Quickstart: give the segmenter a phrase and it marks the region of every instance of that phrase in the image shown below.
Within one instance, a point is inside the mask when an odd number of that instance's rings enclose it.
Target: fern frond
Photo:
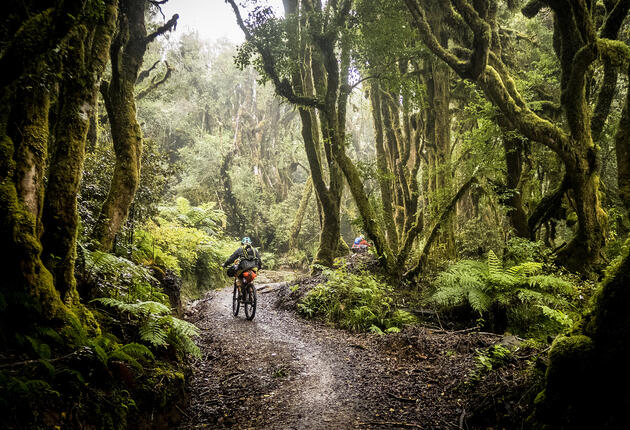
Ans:
[[[124,362],[129,364],[139,370],[143,368],[141,364],[138,360],[127,353],[123,349],[118,349],[113,351],[109,355],[109,359],[113,361],[116,360]]]
[[[109,349],[113,346],[115,346],[120,343],[119,339],[111,333],[105,332],[100,335],[94,339],[94,343],[99,346],[105,349]]]
[[[532,288],[551,293],[562,294],[570,296],[576,293],[573,284],[559,277],[547,275],[536,275],[528,278],[528,285]]]
[[[163,315],[170,312],[170,308],[164,304],[154,301],[144,301],[133,303],[126,303],[117,299],[104,297],[106,298],[98,298],[91,301],[103,304],[102,305],[114,308],[121,312],[125,312],[137,317],[142,317],[151,314]]]
[[[463,288],[455,286],[448,286],[450,287],[439,288],[436,292],[432,297],[433,302],[441,306],[458,306],[464,303],[467,297],[466,292],[467,290]]]
[[[514,266],[506,270],[506,274],[507,273],[514,276],[530,276],[536,274],[542,270],[542,263],[534,262],[527,262]]]
[[[192,337],[190,338],[196,337],[200,334],[199,329],[194,325],[188,322],[172,316],[168,316],[170,324],[173,330],[174,330],[179,334],[183,336]]]
[[[130,356],[134,357],[138,359],[149,359],[153,360],[154,356],[152,352],[144,345],[137,343],[131,343],[121,346],[120,350],[124,352]]]
[[[150,313],[158,315],[162,315],[170,313],[171,309],[167,306],[161,303],[154,301],[143,301],[136,304],[138,307],[143,309]]]
[[[498,257],[496,255],[491,249],[488,253],[487,262],[488,268],[491,275],[499,274],[503,272],[502,264]]]
[[[108,356],[105,350],[100,346],[95,344],[90,348],[104,365],[107,365],[108,361]]]
[[[141,340],[150,344],[154,346],[166,346],[167,344],[168,331],[161,320],[154,319],[150,319],[142,325],[139,329],[139,334]]]
[[[477,289],[468,290],[467,299],[469,303],[473,309],[481,314],[482,313],[488,311],[492,303],[492,298],[486,294],[482,291]]]
[[[554,321],[559,323],[563,326],[567,328],[572,327],[573,321],[568,315],[561,311],[547,307],[547,306],[542,305],[538,307],[540,307],[544,315],[548,318]]]

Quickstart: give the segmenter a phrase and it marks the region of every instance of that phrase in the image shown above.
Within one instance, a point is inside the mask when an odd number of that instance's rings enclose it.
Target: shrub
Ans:
[[[132,301],[137,299],[158,301],[168,303],[168,297],[158,288],[158,282],[151,274],[150,270],[145,266],[136,264],[126,258],[99,251],[90,251],[79,244],[79,252],[80,256],[77,266],[78,287],[83,298],[104,297],[114,297],[128,301]]]
[[[504,269],[500,260],[490,251],[486,262],[466,260],[460,261],[438,276],[434,283],[436,290],[432,297],[434,303],[447,308],[462,306],[468,306],[490,321],[490,328],[496,331],[509,329],[519,334],[541,336],[551,333],[556,333],[571,326],[572,320],[568,313],[570,308],[569,301],[576,293],[574,286],[569,282],[557,276],[541,273],[542,263],[528,262]]]
[[[212,287],[224,285],[226,280],[221,264],[232,251],[231,241],[223,238],[223,225],[225,217],[222,211],[215,209],[213,203],[203,204],[197,207],[191,206],[185,198],[178,198],[175,205],[161,207],[159,216],[145,224],[144,228],[136,232],[133,253],[134,260],[147,265],[152,265],[171,270],[181,277],[190,290],[199,293]]]
[[[415,318],[406,311],[393,309],[392,287],[382,282],[372,275],[366,273],[352,274],[340,268],[334,271],[327,269],[324,273],[328,279],[326,283],[320,284],[308,292],[298,307],[299,311],[308,318],[322,317],[327,321],[338,324],[342,327],[355,331],[362,331],[369,330],[376,333],[391,332],[398,331],[403,325],[415,322]]]

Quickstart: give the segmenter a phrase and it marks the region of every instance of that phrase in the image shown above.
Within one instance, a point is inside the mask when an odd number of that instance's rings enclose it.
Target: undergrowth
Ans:
[[[416,321],[414,316],[404,310],[396,309],[393,305],[393,288],[382,281],[375,276],[367,273],[349,273],[345,268],[334,270],[326,269],[323,274],[328,280],[310,290],[298,305],[299,312],[308,318],[320,317],[327,321],[353,331],[369,331],[379,334],[397,332],[406,324],[411,324]]]
[[[545,337],[571,327],[578,311],[572,304],[577,294],[574,284],[559,276],[543,272],[543,264],[538,262],[526,262],[504,269],[502,263],[493,251],[489,251],[486,261],[463,260],[454,264],[445,271],[439,274],[434,283],[435,291],[431,299],[436,304],[444,309],[466,306],[476,312],[490,329],[500,332],[507,330],[517,334],[532,337]]]

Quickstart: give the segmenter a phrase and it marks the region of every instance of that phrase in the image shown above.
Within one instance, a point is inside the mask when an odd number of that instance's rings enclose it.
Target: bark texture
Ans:
[[[136,117],[135,86],[147,45],[158,36],[176,25],[178,15],[174,15],[171,20],[151,34],[147,34],[144,15],[147,5],[144,1],[121,0],[117,33],[111,45],[110,53],[112,74],[110,82],[103,82],[101,89],[110,123],[116,161],[108,195],[102,207],[94,228],[93,238],[100,250],[109,251],[113,248],[114,238],[125,222],[139,182],[141,163],[143,134]]]
[[[82,173],[86,139],[97,103],[98,87],[109,57],[109,49],[116,26],[117,10],[117,0],[111,0],[106,5],[105,14],[102,20],[92,20],[76,28],[69,40],[67,54],[69,61],[65,64],[64,79],[60,86],[58,124],[55,131],[43,215],[44,232],[42,238],[44,264],[52,273],[56,287],[66,304],[78,307],[79,301],[74,273],[78,222],[77,207],[77,195]]]

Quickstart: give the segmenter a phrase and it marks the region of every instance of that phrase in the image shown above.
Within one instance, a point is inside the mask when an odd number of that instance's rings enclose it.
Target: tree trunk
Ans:
[[[172,19],[149,36],[145,27],[144,15],[147,4],[143,1],[129,0],[121,0],[120,5],[121,13],[117,35],[112,43],[110,52],[112,70],[111,83],[104,82],[101,89],[110,123],[116,161],[108,195],[102,207],[93,232],[93,238],[101,250],[110,251],[113,247],[115,237],[126,219],[139,182],[141,163],[143,134],[136,117],[135,86],[147,45],[159,35],[169,30],[176,24],[178,15],[174,15]]]
[[[71,39],[69,44],[72,48],[64,75],[69,77],[62,82],[59,98],[60,112],[54,138],[55,143],[49,171],[43,215],[44,233],[42,237],[43,253],[42,260],[53,275],[55,285],[67,305],[78,306],[79,302],[74,271],[78,222],[77,207],[77,195],[82,174],[86,139],[90,125],[90,119],[95,117],[99,82],[107,63],[111,39],[116,28],[117,0],[111,0],[107,6],[105,17],[101,23],[88,23],[95,28],[90,32],[83,26],[79,27]]]
[[[301,200],[292,225],[290,230],[289,245],[289,250],[297,250],[297,243],[302,224],[308,205],[313,188],[312,181],[310,175],[305,185]]]
[[[450,129],[450,114],[449,110],[450,96],[450,73],[448,66],[438,59],[432,57],[430,64],[433,94],[429,94],[429,102],[434,114],[434,132],[435,164],[434,169],[436,189],[439,196],[447,196],[451,195],[452,179],[450,162],[451,154]],[[444,247],[447,258],[452,259],[456,256],[453,217],[449,217],[443,223],[440,233],[439,240]],[[446,44],[449,39],[442,37],[442,44]],[[437,214],[441,211],[443,204],[439,204]],[[441,21],[437,29],[442,28]]]
[[[624,205],[627,212],[630,216],[630,91],[627,91],[626,97],[619,124],[617,133],[615,137],[615,143],[617,163],[617,176],[619,192],[619,196]],[[627,75],[630,76],[630,68]]]
[[[394,175],[389,165],[388,158],[384,145],[383,107],[381,101],[381,91],[379,83],[375,81],[370,88],[370,96],[375,134],[375,142],[377,159],[378,179],[381,195],[381,202],[383,206],[383,216],[385,223],[385,229],[387,236],[387,241],[391,249],[398,249],[398,233],[396,229],[392,200],[393,183],[392,179]]]
[[[613,430],[627,427],[627,411],[630,406],[630,395],[628,391],[611,389],[611,384],[624,388],[630,381],[630,371],[627,365],[627,358],[630,354],[630,314],[627,309],[630,304],[630,257],[626,249],[625,254],[614,270],[614,274],[606,280],[598,293],[594,308],[576,327],[572,333],[556,338],[549,353],[549,363],[545,378],[545,389],[537,396],[535,412],[530,421],[537,428],[551,428],[560,430],[579,429],[592,429]]]
[[[521,139],[507,136],[504,136],[503,141],[506,164],[506,168],[507,190],[508,196],[505,200],[505,203],[508,207],[508,216],[511,225],[518,237],[529,239],[530,235],[527,220],[527,216],[524,210],[520,185],[522,170],[522,146]]]
[[[599,199],[599,175],[597,169],[590,163],[586,154],[580,157],[576,156],[577,165],[567,165],[567,175],[572,192],[578,219],[578,229],[576,234],[569,244],[559,254],[559,258],[563,265],[570,270],[577,271],[584,267],[593,267],[600,263],[600,250],[605,242],[606,215],[601,207]]]
[[[13,333],[14,329],[41,319],[50,321],[64,318],[69,313],[54,285],[52,276],[41,261],[40,224],[43,200],[44,172],[47,158],[48,134],[49,90],[38,84],[23,92],[10,87],[1,87],[0,134],[1,149],[0,166],[0,239],[4,249],[4,256],[1,261],[3,277],[0,292],[6,303],[0,319],[3,333]]]

